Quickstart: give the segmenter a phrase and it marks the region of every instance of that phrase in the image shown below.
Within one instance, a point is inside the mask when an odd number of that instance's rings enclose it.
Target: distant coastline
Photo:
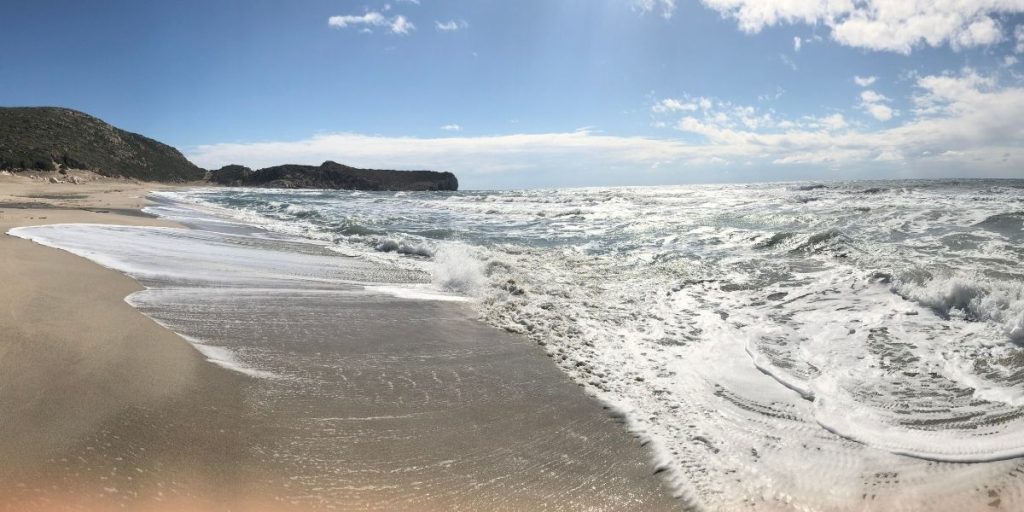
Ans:
[[[331,161],[326,161],[321,166],[283,165],[254,170],[238,165],[229,165],[208,174],[209,181],[220,185],[271,188],[303,188],[377,191],[458,191],[458,179],[451,172],[378,170],[354,168]]]
[[[0,107],[0,169],[10,172],[35,171],[53,172],[52,182],[76,181],[72,178],[64,179],[70,170],[90,171],[99,175],[165,183],[199,183],[246,187],[413,191],[453,191],[458,189],[458,180],[452,172],[361,169],[328,161],[319,166],[289,164],[255,170],[238,165],[230,165],[215,171],[207,171],[188,161],[179,150],[153,139],[120,129],[90,115],[70,109],[55,107]]]

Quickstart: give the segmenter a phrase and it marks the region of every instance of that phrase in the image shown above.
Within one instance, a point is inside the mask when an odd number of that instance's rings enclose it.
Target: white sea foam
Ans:
[[[433,282],[441,290],[472,296],[479,295],[486,283],[482,264],[472,253],[470,248],[460,244],[446,244],[439,249],[434,256],[434,265],[432,269]]]
[[[426,286],[405,285],[407,286],[366,286],[365,288],[368,292],[389,295],[403,299],[435,301],[450,302],[472,302],[473,298],[464,296],[441,292]]]
[[[376,246],[376,250],[383,252],[395,252],[402,254],[417,256],[430,257],[434,256],[434,251],[424,245],[418,244],[412,244],[402,241],[387,239]]]
[[[242,360],[237,349],[217,345],[217,340],[188,335],[190,299],[181,299],[197,292],[207,297],[230,297],[245,293],[268,295],[287,293],[351,293],[370,288],[380,293],[409,298],[436,300],[466,300],[460,297],[424,290],[415,283],[425,278],[424,274],[333,255],[316,245],[274,242],[255,237],[176,228],[118,226],[94,224],[56,224],[11,229],[8,233],[44,245],[65,250],[131,276],[148,288],[124,299],[164,326],[176,331],[211,362],[225,368],[258,378],[280,378],[276,373]],[[185,320],[175,323],[168,320],[182,315]]]
[[[485,322],[536,339],[566,373],[609,406],[657,452],[658,462],[689,502],[706,509],[883,510],[974,510],[997,500],[1005,509],[1024,508],[1024,410],[1024,351],[1021,347],[1024,238],[1019,213],[1024,190],[1019,182],[976,183],[906,182],[809,186],[799,184],[511,191],[455,194],[274,191],[206,189],[173,193],[162,211],[201,225],[207,215],[224,219],[224,231],[245,231],[247,224],[270,232],[243,237],[246,246],[265,236],[310,240],[347,257],[345,270],[320,271],[287,258],[270,273],[235,248],[214,251],[229,258],[231,275],[284,287],[329,288],[331,282],[359,283],[359,293],[384,294],[410,299],[470,298]],[[204,268],[212,262],[198,258],[191,263]]]
[[[911,281],[897,283],[895,288],[898,293],[951,317],[975,321],[990,321],[1000,325],[1007,337],[1013,340],[1024,340],[1024,283],[1018,282],[998,281],[981,276],[960,273],[953,276],[932,278],[922,283]]]
[[[236,355],[228,349],[221,347],[210,345],[200,340],[184,335],[180,335],[185,339],[195,348],[210,362],[229,370],[235,371],[256,378],[277,379],[282,378],[273,372],[262,370],[248,366],[239,362]]]

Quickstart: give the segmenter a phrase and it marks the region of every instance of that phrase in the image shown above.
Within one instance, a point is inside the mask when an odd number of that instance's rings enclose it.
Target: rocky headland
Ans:
[[[283,165],[254,170],[238,165],[229,165],[210,173],[210,181],[221,185],[234,186],[276,188],[296,188],[341,189],[375,191],[454,191],[458,189],[458,181],[454,174],[448,172],[363,169],[348,166],[328,160],[319,166],[293,165]]]
[[[214,185],[251,187],[341,189],[376,191],[453,191],[458,189],[458,179],[451,172],[362,169],[328,161],[319,166],[297,165],[283,165],[254,170],[238,165],[230,165],[211,172],[196,166],[173,147],[141,135],[123,130],[82,112],[60,107],[0,107],[0,172],[17,172],[31,174],[33,178],[54,183],[78,183],[92,175],[167,183],[200,182]]]

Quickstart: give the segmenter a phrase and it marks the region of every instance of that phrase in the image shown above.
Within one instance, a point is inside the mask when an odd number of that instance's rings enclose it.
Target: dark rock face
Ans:
[[[66,168],[90,170],[106,176],[126,177],[149,181],[188,181],[203,179],[205,172],[190,162],[175,148],[140,135],[121,130],[87,114],[69,109],[49,107],[23,107],[19,108],[0,108],[0,169],[56,170]]]
[[[376,170],[355,168],[329,161],[319,166],[289,165],[270,167],[254,171],[240,165],[229,165],[211,173],[210,181],[223,185],[274,188],[300,188],[341,189],[375,191],[454,191],[458,189],[458,180],[451,172]]]

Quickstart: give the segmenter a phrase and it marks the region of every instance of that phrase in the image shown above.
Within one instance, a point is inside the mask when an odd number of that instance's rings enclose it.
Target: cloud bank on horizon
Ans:
[[[319,134],[302,140],[210,144],[194,147],[187,156],[202,167],[215,168],[234,162],[259,167],[285,162],[308,163],[335,160],[363,167],[431,168],[456,171],[469,187],[503,187],[533,184],[577,185],[752,180],[765,175],[765,169],[788,169],[788,174],[768,174],[772,177],[935,177],[962,176],[1024,177],[1024,79],[1017,67],[1019,55],[1024,54],[1024,0],[933,1],[917,0],[701,0],[701,4],[734,25],[740,37],[757,38],[770,31],[798,33],[785,35],[789,51],[776,54],[794,73],[799,70],[794,56],[827,45],[852,48],[869,55],[889,54],[904,58],[899,72],[885,76],[849,69],[843,79],[852,89],[844,101],[818,108],[818,112],[793,113],[772,104],[786,93],[783,89],[754,98],[721,97],[712,91],[688,91],[637,98],[634,110],[646,112],[652,133],[611,135],[599,127],[538,133],[475,133],[469,123],[443,120],[437,136],[391,136],[344,132]],[[416,27],[408,17],[394,10],[420,8],[419,2],[332,16],[326,22],[335,29],[364,31],[367,37],[409,36]],[[942,54],[951,63],[969,51],[1001,54],[1000,65],[981,69],[967,62],[925,74],[916,67],[915,53]],[[634,15],[673,22],[680,6],[673,0],[629,0]],[[459,18],[423,20],[441,35],[475,30],[476,23]]]

